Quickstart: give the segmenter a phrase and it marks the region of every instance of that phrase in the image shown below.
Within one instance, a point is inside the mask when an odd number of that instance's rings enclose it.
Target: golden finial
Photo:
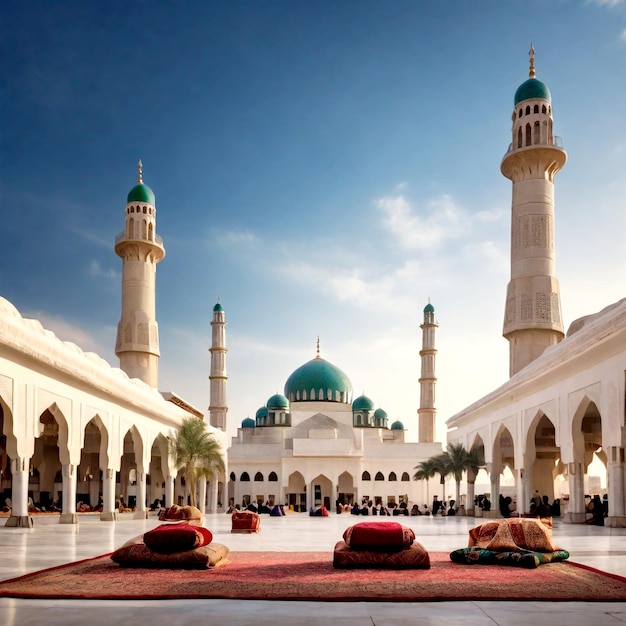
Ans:
[[[535,57],[535,51],[532,43],[529,51],[530,63],[529,77],[534,79],[535,75],[535,69],[534,65]]]
[[[142,170],[143,166],[141,159],[139,159],[138,164],[138,175],[137,184],[143,184],[142,174]]]
[[[316,358],[319,359],[321,358],[320,353],[320,339],[318,335],[317,339]]]

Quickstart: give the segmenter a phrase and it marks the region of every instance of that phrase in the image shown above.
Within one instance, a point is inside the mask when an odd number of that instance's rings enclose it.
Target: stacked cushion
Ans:
[[[110,558],[115,562],[125,567],[149,567],[183,569],[201,569],[217,565],[228,555],[229,549],[224,545],[212,543],[212,534],[208,529],[183,523],[175,524],[165,524],[130,540],[112,554]]]
[[[430,559],[427,551],[420,543],[415,541],[415,535],[413,530],[396,522],[363,522],[350,527],[343,533],[343,540],[335,545],[333,557],[333,567],[338,568],[377,568],[400,569],[430,569]]]
[[[449,554],[453,562],[468,564],[491,564],[495,563],[528,568],[534,568],[542,564],[569,559],[569,553],[559,548],[552,539],[552,525],[550,521],[530,518],[512,518],[487,522],[469,530],[468,547],[459,549]]]

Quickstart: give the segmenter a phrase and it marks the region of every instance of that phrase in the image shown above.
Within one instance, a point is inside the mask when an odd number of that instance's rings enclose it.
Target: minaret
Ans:
[[[226,370],[226,324],[223,306],[218,302],[213,309],[213,319],[211,323],[212,331],[212,342],[210,350],[211,356],[210,377],[210,400],[209,413],[210,425],[225,431],[227,427],[227,382],[228,378]]]
[[[125,230],[116,237],[114,250],[123,259],[122,280],[122,310],[118,328],[115,353],[120,358],[120,367],[131,378],[138,378],[155,389],[158,385],[158,366],[159,350],[158,327],[155,314],[155,292],[156,264],[162,260],[165,255],[162,238],[156,235],[156,219],[155,196],[152,190],[142,182],[142,164],[141,159],[138,164],[138,180],[127,196]]]
[[[434,318],[435,309],[430,301],[423,310],[424,316],[423,323],[419,326],[422,330],[422,348],[419,353],[421,358],[420,395],[420,406],[418,410],[419,422],[419,443],[434,443],[436,418],[435,397],[435,389],[437,380],[435,372],[435,361],[437,351],[435,347],[435,336],[437,325]]]
[[[564,335],[561,315],[560,290],[555,271],[554,198],[554,178],[567,160],[567,154],[561,146],[560,138],[553,135],[551,96],[547,85],[535,78],[534,50],[531,45],[529,78],[516,90],[512,120],[512,142],[501,164],[501,173],[512,182],[511,255],[511,277],[507,291],[503,334],[510,344],[510,377],[515,374],[543,353],[546,348],[561,341]]]

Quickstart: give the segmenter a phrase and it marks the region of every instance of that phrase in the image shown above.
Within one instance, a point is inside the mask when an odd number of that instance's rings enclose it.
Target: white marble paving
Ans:
[[[357,602],[352,603],[207,600],[170,600],[136,601],[23,600],[0,598],[0,624],[8,626],[45,626],[82,624],[86,626],[123,625],[159,626],[224,624],[228,626],[267,625],[399,626],[405,624],[454,626],[460,624],[509,626],[546,623],[588,626],[626,624],[626,602],[445,602],[423,603]],[[10,578],[56,565],[111,552],[129,538],[143,533],[159,523],[153,514],[148,520],[134,520],[129,515],[114,523],[100,522],[96,516],[81,516],[78,526],[58,525],[58,517],[36,516],[33,529],[0,529],[0,579]],[[364,519],[348,515],[332,515],[328,518],[312,518],[305,514],[294,514],[281,518],[262,517],[261,533],[254,535],[230,534],[230,516],[223,514],[208,515],[205,524],[213,532],[215,541],[228,545],[231,550],[328,551],[329,555],[347,526]],[[556,519],[554,537],[559,546],[569,551],[572,560],[626,577],[626,530],[566,524]],[[482,521],[476,518],[455,517],[449,518],[403,517],[394,519],[413,528],[419,541],[431,552],[448,551],[467,545],[467,531]]]

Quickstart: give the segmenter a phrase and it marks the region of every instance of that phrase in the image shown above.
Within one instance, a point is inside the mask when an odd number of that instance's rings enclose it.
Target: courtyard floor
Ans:
[[[548,623],[556,625],[583,626],[626,623],[626,602],[499,602],[489,601],[410,603],[370,602],[313,602],[202,600],[109,601],[93,600],[29,600],[0,598],[0,624],[7,626],[74,625],[94,626],[118,624],[159,626],[223,624],[227,626],[267,625],[398,626],[406,624],[438,624],[449,626],[460,624],[509,626]],[[0,528],[0,580],[114,551],[128,539],[151,529],[159,523],[154,513],[146,520],[136,520],[124,513],[117,522],[101,522],[97,515],[84,514],[77,525],[59,525],[57,516],[35,515],[33,529]],[[291,514],[279,518],[263,516],[259,535],[230,534],[230,515],[208,513],[204,525],[212,531],[215,541],[226,545],[233,551],[328,551],[330,559],[334,545],[351,524],[368,519],[347,514],[318,518],[302,514]],[[626,529],[565,524],[558,517],[554,523],[554,539],[560,547],[569,551],[571,560],[626,577]],[[432,552],[447,552],[467,545],[468,530],[483,520],[472,517],[422,517],[387,517],[413,528],[418,541]]]

